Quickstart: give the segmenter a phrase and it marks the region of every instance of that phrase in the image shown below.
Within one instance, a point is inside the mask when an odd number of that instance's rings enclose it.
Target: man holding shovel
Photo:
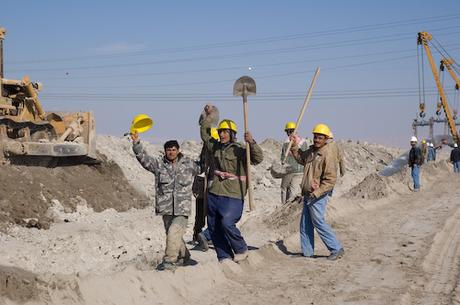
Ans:
[[[301,186],[304,199],[304,203],[300,225],[300,235],[302,255],[306,257],[314,257],[314,230],[315,228],[323,242],[331,253],[328,257],[329,260],[335,260],[343,256],[344,250],[341,244],[337,239],[335,234],[325,219],[326,206],[329,198],[336,183],[338,163],[337,153],[327,141],[332,135],[328,126],[324,124],[317,124],[313,130],[313,145],[306,151],[299,150],[295,137],[291,137],[294,143],[291,149],[292,156],[301,164],[305,167]]]
[[[208,227],[216,252],[218,260],[233,259],[237,263],[247,258],[248,254],[248,249],[245,241],[236,225],[242,215],[244,203],[244,198],[247,192],[247,183],[246,148],[241,144],[236,141],[237,127],[235,123],[231,120],[222,120],[217,127],[220,141],[213,139],[208,131],[211,126],[211,122],[205,118],[201,122],[200,130],[201,138],[211,153],[214,172],[214,177],[208,191],[208,217],[207,215]],[[244,139],[250,148],[250,163],[256,165],[263,161],[263,151],[254,140],[250,132],[244,133]],[[204,107],[204,114],[211,117],[215,107],[209,104]]]

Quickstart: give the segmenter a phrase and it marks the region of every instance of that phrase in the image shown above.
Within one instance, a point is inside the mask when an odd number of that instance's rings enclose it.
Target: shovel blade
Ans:
[[[248,76],[242,76],[237,80],[235,81],[233,89],[233,95],[236,96],[240,96],[247,95],[245,96],[252,95],[256,95],[256,85],[255,80]]]

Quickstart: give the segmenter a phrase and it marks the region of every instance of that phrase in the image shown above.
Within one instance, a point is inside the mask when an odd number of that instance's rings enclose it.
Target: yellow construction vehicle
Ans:
[[[429,62],[439,94],[440,100],[437,106],[437,114],[440,115],[441,106],[444,111],[449,129],[453,139],[454,143],[459,143],[459,136],[454,117],[450,110],[448,101],[443,87],[441,83],[440,79],[432,54],[430,47],[431,42],[433,38],[431,34],[427,32],[419,32],[418,35],[417,44],[423,47],[426,53],[426,57],[428,58]],[[442,51],[445,49],[438,45],[436,48],[441,54],[446,53]],[[448,66],[445,61],[444,65]],[[448,63],[453,63],[453,60]]]
[[[6,32],[4,28],[0,28],[0,157],[5,156],[43,156],[60,157],[85,156],[96,159],[95,134],[95,124],[92,112],[77,112],[73,113],[59,112],[44,112],[37,93],[41,90],[42,84],[31,81],[27,75],[20,80],[13,80],[4,78],[3,63],[3,42]]]

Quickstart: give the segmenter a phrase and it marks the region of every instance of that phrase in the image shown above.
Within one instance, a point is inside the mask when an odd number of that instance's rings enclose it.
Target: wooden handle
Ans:
[[[249,210],[251,211],[254,209],[252,192],[251,173],[251,169],[250,164],[251,166],[250,153],[250,147],[249,143],[246,142],[246,164],[247,188],[248,192]],[[244,125],[245,133],[248,132],[248,116],[247,101],[246,86],[244,86],[243,91],[243,101],[244,121]]]
[[[304,102],[303,106],[302,106],[300,114],[299,114],[293,134],[295,136],[300,125],[305,111],[307,106],[308,106],[311,95],[316,82],[317,78],[319,75],[320,71],[320,67],[319,66],[316,70],[306,96]],[[290,151],[293,142],[292,139],[289,143],[284,155],[282,163],[284,164]]]

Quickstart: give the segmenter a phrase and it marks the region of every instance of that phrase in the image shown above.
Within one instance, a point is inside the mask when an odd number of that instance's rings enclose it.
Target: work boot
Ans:
[[[234,262],[238,263],[246,259],[247,259],[248,255],[248,251],[247,250],[244,252],[239,254],[235,254],[233,260]]]
[[[336,260],[340,258],[344,255],[344,249],[342,248],[336,252],[332,253],[327,258],[327,259],[332,261]]]
[[[199,247],[201,247],[201,249],[203,252],[207,252],[209,249],[209,245],[207,240],[203,233],[200,232],[197,236],[197,239]]]
[[[156,269],[156,270],[161,271],[169,270],[170,271],[174,271],[177,267],[177,265],[176,264],[171,262],[166,262],[164,261],[158,265]]]

